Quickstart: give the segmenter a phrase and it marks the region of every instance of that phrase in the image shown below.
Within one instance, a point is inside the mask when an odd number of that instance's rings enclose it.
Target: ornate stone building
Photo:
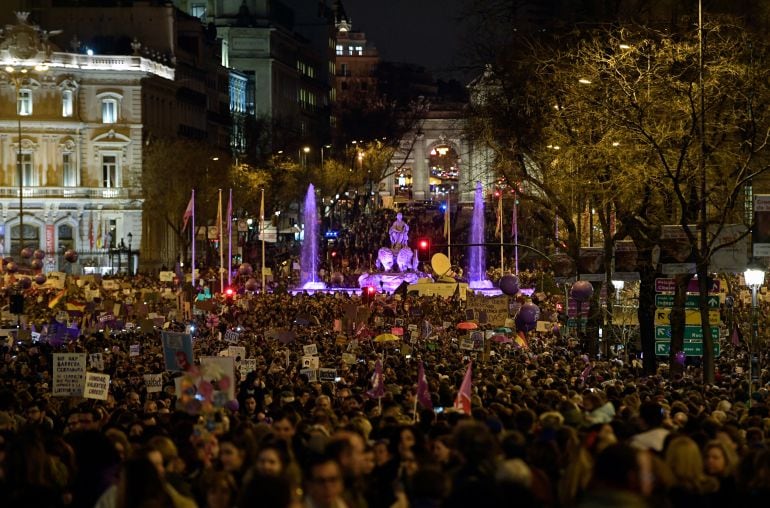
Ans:
[[[174,71],[170,66],[138,54],[138,43],[133,55],[97,55],[63,51],[52,42],[61,32],[48,32],[29,22],[27,13],[17,13],[16,23],[6,26],[0,33],[0,247],[3,255],[17,255],[23,246],[46,251],[46,268],[96,271],[137,269],[136,253],[129,259],[129,250],[138,252],[142,244],[143,220],[141,176],[142,172],[144,82],[148,80],[174,81]],[[76,265],[64,264],[60,256],[68,247],[79,251],[80,259]]]

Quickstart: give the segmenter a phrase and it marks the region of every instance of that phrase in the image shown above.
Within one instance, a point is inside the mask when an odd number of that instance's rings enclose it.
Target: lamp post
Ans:
[[[320,154],[321,170],[323,170],[324,166],[324,157],[325,149],[331,148],[333,146],[329,144],[326,145],[322,145],[320,149]]]
[[[746,285],[750,287],[752,292],[752,305],[751,320],[752,330],[750,342],[750,375],[752,380],[759,378],[758,335],[758,310],[757,293],[764,281],[765,271],[756,265],[753,266],[749,265],[744,272],[744,277]]]
[[[127,235],[128,241],[128,258],[127,262],[129,275],[133,275],[133,269],[132,271],[133,266],[132,251],[132,241],[133,235],[130,231]]]

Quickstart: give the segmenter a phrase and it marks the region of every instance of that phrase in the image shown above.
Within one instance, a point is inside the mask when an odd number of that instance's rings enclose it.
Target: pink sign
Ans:
[[[55,250],[54,225],[47,223],[45,231],[45,244],[46,252],[50,255],[54,254]]]

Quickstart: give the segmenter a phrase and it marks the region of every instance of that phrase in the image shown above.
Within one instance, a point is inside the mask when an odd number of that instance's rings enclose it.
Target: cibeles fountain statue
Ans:
[[[377,255],[376,267],[379,271],[372,273],[363,273],[359,279],[359,287],[373,287],[378,290],[393,291],[403,282],[410,284],[416,283],[423,274],[418,273],[418,257],[417,252],[412,250],[408,245],[409,235],[409,226],[403,219],[403,215],[399,212],[389,229],[389,234],[391,246],[380,248]]]

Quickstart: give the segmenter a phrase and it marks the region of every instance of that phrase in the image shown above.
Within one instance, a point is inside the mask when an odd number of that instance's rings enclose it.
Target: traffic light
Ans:
[[[429,251],[430,247],[430,240],[426,238],[420,238],[418,241],[418,247],[419,251],[427,253]]]
[[[235,293],[233,289],[231,288],[227,288],[224,293],[225,299],[227,305],[232,305],[234,301],[234,297]]]
[[[363,289],[362,294],[362,303],[367,305],[373,302],[375,298],[376,292],[376,288],[372,286],[368,286]]]

